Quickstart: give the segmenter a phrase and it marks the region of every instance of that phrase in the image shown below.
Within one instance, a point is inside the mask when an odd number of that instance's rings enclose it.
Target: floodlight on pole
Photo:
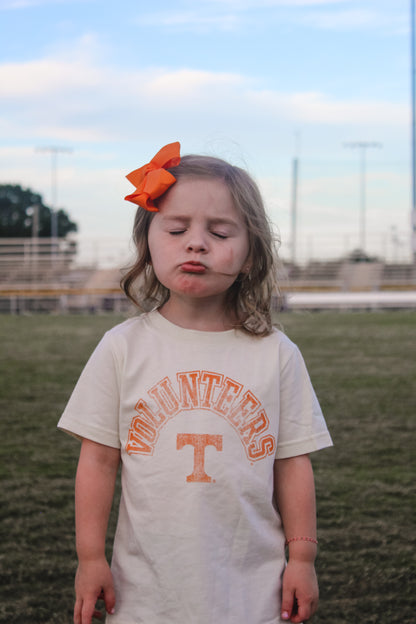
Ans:
[[[53,244],[58,237],[58,205],[57,207],[58,199],[58,153],[72,153],[72,149],[58,146],[48,146],[46,147],[42,147],[36,148],[36,151],[41,152],[47,152],[51,154],[51,237]]]
[[[359,238],[359,244],[361,252],[365,252],[366,248],[366,150],[370,148],[381,148],[382,144],[378,142],[362,141],[358,141],[354,142],[344,143],[344,147],[348,148],[359,149],[360,151],[360,215]]]

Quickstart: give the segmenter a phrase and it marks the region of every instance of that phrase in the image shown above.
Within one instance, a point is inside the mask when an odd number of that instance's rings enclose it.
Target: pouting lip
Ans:
[[[187,262],[183,262],[180,266],[181,271],[185,272],[194,273],[198,273],[200,274],[205,272],[207,268],[205,265],[197,261],[185,261]]]

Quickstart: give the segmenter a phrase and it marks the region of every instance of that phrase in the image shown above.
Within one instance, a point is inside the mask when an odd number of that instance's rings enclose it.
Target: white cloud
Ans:
[[[92,0],[0,0],[0,10],[20,10],[47,5],[58,5],[72,3],[87,2]]]
[[[292,7],[294,6],[301,7],[327,5],[336,5],[341,3],[345,3],[345,0],[203,0],[202,4],[221,5],[232,6],[242,10],[250,8],[275,7],[283,7],[287,6]]]
[[[71,91],[75,88],[96,88],[103,78],[100,71],[93,67],[89,67],[76,61],[72,62],[50,59],[44,60],[4,64],[0,66],[0,97],[7,98],[35,97],[42,98],[48,95]]]
[[[44,97],[57,93],[72,92],[73,88],[94,89],[104,82],[107,76],[107,70],[98,64],[97,59],[102,58],[103,54],[101,47],[95,35],[91,34],[85,34],[70,45],[57,45],[48,55],[43,58],[20,62],[0,63],[0,98]]]
[[[376,30],[382,28],[386,30],[391,35],[397,30],[401,31],[405,28],[407,28],[408,16],[402,11],[396,9],[395,11],[387,10],[382,10],[382,7],[368,8],[361,7],[356,9],[352,8],[333,11],[324,10],[320,11],[308,12],[301,16],[302,21],[310,26],[325,30],[360,30],[367,29]]]
[[[206,89],[215,94],[214,90],[226,88],[238,88],[243,85],[246,81],[244,77],[238,74],[210,72],[186,69],[175,71],[159,71],[157,77],[150,76],[144,90],[148,96],[156,98],[165,97],[177,99],[183,104],[190,97],[206,96]]]
[[[409,31],[409,21],[408,8],[391,2],[390,0],[202,0],[198,4],[198,10],[181,11],[177,9],[141,15],[137,22],[164,26],[199,30],[214,27],[220,30],[233,30],[249,24],[267,11],[267,20],[278,19],[280,24],[284,22],[298,25],[303,24],[309,27],[322,30],[339,30],[350,31],[367,29],[372,31],[383,29],[386,34],[402,33]]]
[[[240,18],[235,14],[208,14],[204,12],[198,6],[198,10],[180,11],[171,12],[167,11],[161,12],[143,14],[136,19],[136,23],[141,25],[150,26],[154,25],[159,27],[163,26],[171,28],[183,28],[192,30],[192,32],[204,31],[213,27],[221,31],[231,31],[236,29],[240,23]]]
[[[173,29],[184,29],[193,33],[204,32],[214,29],[221,31],[234,31],[242,27],[251,24],[253,19],[258,19],[258,15],[264,10],[279,8],[304,8],[335,5],[346,0],[280,0],[206,0],[198,3],[198,9],[194,10],[194,2],[191,9],[183,10],[177,7],[173,9],[153,12],[141,12],[136,19],[136,23],[140,25],[162,27]],[[288,20],[287,16],[280,15],[279,19]],[[296,11],[295,19],[299,20],[299,15]],[[273,19],[273,15],[269,14],[269,19]]]
[[[55,54],[29,61],[0,64],[0,131],[4,145],[18,141],[26,147],[0,148],[1,181],[20,183],[42,193],[47,201],[50,187],[50,167],[48,157],[34,153],[38,145],[63,143],[74,148],[73,154],[59,159],[59,201],[80,225],[82,236],[100,236],[106,233],[126,238],[130,233],[132,213],[127,210],[119,216],[124,196],[130,189],[124,175],[150,157],[158,146],[176,139],[182,140],[183,152],[200,151],[221,155],[243,166],[247,166],[261,182],[269,207],[287,242],[290,216],[290,164],[293,151],[293,133],[300,128],[305,155],[301,168],[300,209],[305,229],[319,233],[323,223],[336,227],[356,223],[349,208],[358,193],[357,158],[343,150],[342,140],[373,139],[385,144],[380,156],[391,158],[392,144],[408,145],[409,112],[407,103],[337,98],[325,92],[287,92],[263,88],[257,77],[237,73],[194,70],[184,67],[174,70],[161,67],[118,68],[105,62],[97,41],[90,34]],[[377,198],[377,206],[382,206],[384,230],[390,226],[392,204],[400,216],[399,228],[407,217],[407,199],[404,180],[390,178]],[[373,156],[369,165],[369,185],[382,184],[374,168]],[[344,153],[344,162],[337,167],[332,163],[334,151]],[[325,161],[319,165],[317,155]]]
[[[72,60],[56,57],[31,61],[0,64],[0,97],[6,101],[12,99],[23,103],[41,99],[47,101],[51,96],[60,95],[62,99],[72,93],[72,99],[82,98],[85,93],[96,94],[95,100],[99,101],[104,91],[109,94],[122,93],[123,97],[142,96],[149,98],[171,97],[185,99],[192,93],[197,93],[205,89],[229,85],[238,85],[245,80],[237,74],[211,72],[185,69],[170,71],[159,68],[131,70],[130,71],[100,67],[93,59],[89,59],[74,50]],[[88,105],[88,101],[83,103]]]
[[[317,92],[297,92],[289,93],[263,89],[256,78],[236,73],[205,71],[186,68],[174,70],[159,68],[120,69],[100,64],[93,43],[87,36],[71,47],[71,61],[66,54],[29,61],[0,64],[0,98],[2,103],[0,125],[4,140],[25,137],[30,140],[49,139],[82,142],[133,140],[138,136],[155,133],[166,134],[181,132],[190,137],[202,129],[207,133],[229,132],[229,136],[238,137],[242,134],[269,134],[270,129],[316,124],[326,127],[342,126],[403,128],[409,123],[408,104],[377,100],[337,99],[328,94]]]
[[[270,91],[251,91],[250,98],[255,106],[260,108],[272,115],[281,114],[290,119],[299,123],[317,123],[327,125],[339,124],[376,125],[385,123],[391,126],[403,126],[408,124],[409,114],[407,105],[399,103],[363,100],[337,100],[325,94],[312,92],[287,94]]]
[[[0,10],[12,10],[29,8],[33,6],[37,6],[42,3],[42,0],[0,0]]]

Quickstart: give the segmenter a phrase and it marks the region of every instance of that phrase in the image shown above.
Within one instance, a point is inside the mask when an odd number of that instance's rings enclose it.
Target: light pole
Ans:
[[[57,146],[50,146],[46,147],[41,147],[37,148],[37,152],[47,152],[51,154],[51,232],[52,247],[54,248],[58,234],[58,210],[57,203],[58,197],[57,193],[58,189],[58,181],[57,177],[58,167],[58,153],[71,153],[73,149]]]
[[[381,143],[365,141],[357,141],[355,142],[345,143],[344,147],[356,149],[360,149],[360,213],[359,236],[359,243],[361,251],[365,253],[366,245],[366,150],[370,148],[380,148],[382,147]]]
[[[294,265],[296,263],[297,241],[297,208],[298,200],[297,202],[298,194],[298,159],[299,158],[295,157],[292,162],[292,190],[291,213],[291,260]]]
[[[416,91],[415,58],[416,54],[415,35],[415,0],[411,0],[410,12],[411,16],[411,95],[411,108],[412,130],[411,144],[412,160],[411,178],[412,190],[411,228],[411,250],[412,262],[416,267],[416,116],[415,103]]]
[[[296,143],[295,150],[295,156],[292,161],[292,182],[291,205],[291,260],[294,266],[296,264],[297,250],[297,232],[298,210],[298,195],[299,173],[299,159],[298,154],[300,150],[300,133],[296,131],[295,136]]]

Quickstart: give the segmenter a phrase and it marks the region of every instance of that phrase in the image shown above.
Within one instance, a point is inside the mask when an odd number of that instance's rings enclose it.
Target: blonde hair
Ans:
[[[276,242],[258,187],[247,172],[218,158],[195,155],[187,155],[182,157],[179,165],[168,170],[175,176],[177,181],[185,177],[217,179],[223,182],[228,188],[235,206],[243,217],[247,227],[249,243],[249,256],[251,264],[249,273],[241,273],[229,289],[226,296],[226,307],[237,321],[235,326],[251,334],[263,336],[272,332],[271,307],[272,295],[278,295],[277,273],[278,265]],[[150,224],[154,214],[139,207],[136,213],[133,230],[133,239],[137,253],[136,259],[121,280],[121,285],[128,298],[142,310],[148,310],[154,307],[163,305],[169,298],[169,290],[160,283],[153,270],[147,239]]]

